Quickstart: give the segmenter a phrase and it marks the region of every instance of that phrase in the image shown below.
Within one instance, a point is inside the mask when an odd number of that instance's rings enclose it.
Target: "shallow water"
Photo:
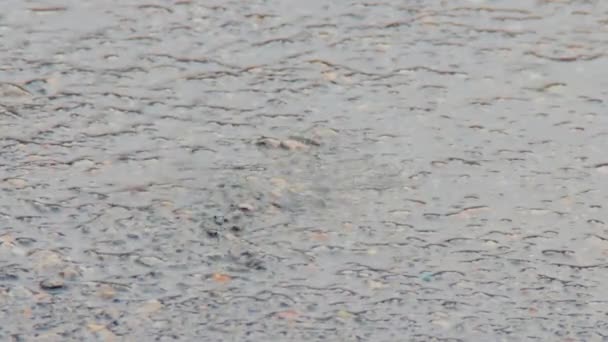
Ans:
[[[295,1],[29,1],[7,0],[0,15],[0,279],[0,339],[9,341],[124,340],[286,341],[458,341],[599,341],[608,339],[606,284],[608,237],[606,209],[608,118],[605,113],[608,84],[608,3],[600,1]]]

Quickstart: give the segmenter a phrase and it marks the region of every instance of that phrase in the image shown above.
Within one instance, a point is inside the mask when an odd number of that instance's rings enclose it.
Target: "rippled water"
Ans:
[[[608,89],[608,2],[551,0],[354,1],[33,1],[5,0],[0,19],[0,339],[10,341],[122,340],[259,341],[473,341],[599,341],[607,339],[608,232],[605,206],[608,174],[606,101]]]

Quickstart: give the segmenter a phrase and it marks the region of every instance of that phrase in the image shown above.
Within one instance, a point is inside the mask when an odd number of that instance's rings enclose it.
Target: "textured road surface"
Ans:
[[[0,14],[0,338],[4,341],[565,341],[608,341],[608,233],[607,224],[608,144],[608,2],[568,0],[256,1],[148,1],[4,0]]]

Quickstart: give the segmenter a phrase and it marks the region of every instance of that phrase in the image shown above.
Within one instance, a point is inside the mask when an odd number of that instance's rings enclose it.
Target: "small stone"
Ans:
[[[336,314],[337,317],[344,319],[349,319],[353,317],[353,314],[345,310],[339,310]]]
[[[27,181],[24,180],[19,178],[10,178],[5,180],[5,182],[17,189],[21,189],[27,186]]]
[[[269,195],[275,200],[277,200],[277,201],[282,198],[283,194],[281,190],[276,189],[271,191],[270,191]],[[277,202],[273,202],[272,204],[278,208],[283,207]]]
[[[149,315],[158,311],[162,308],[162,303],[157,300],[153,299],[155,300],[150,300],[148,301],[140,307],[137,311],[139,314],[148,315]]]
[[[106,329],[106,326],[101,324],[91,323],[92,324],[88,324],[87,327],[90,331],[94,333]]]
[[[257,74],[263,71],[263,69],[259,67],[250,67],[252,68],[248,68],[247,71],[251,73],[255,73]]]
[[[213,220],[214,218],[214,222],[218,225],[224,225],[222,224],[229,222],[227,221],[229,220],[222,215],[214,215]]]
[[[431,324],[435,325],[444,329],[449,329],[452,325],[448,320],[444,319],[437,319],[435,320],[431,320]]]
[[[486,242],[485,240],[485,245],[492,248],[496,247],[499,244],[496,241],[488,240]]]
[[[175,209],[173,212],[174,215],[179,219],[187,220],[191,219],[193,215],[192,211],[191,211],[187,209]]]
[[[64,265],[64,261],[62,255],[57,252],[49,250],[36,250],[29,255],[32,260],[34,264],[34,268],[37,272],[48,271],[59,271],[60,267]]]
[[[29,98],[33,95],[23,87],[19,85],[10,83],[0,83],[0,96],[3,98],[8,99]]]
[[[143,257],[139,257],[136,261],[140,264],[149,267],[153,267],[161,265],[163,263],[162,259],[152,256],[141,256]]]
[[[63,279],[56,277],[54,278],[49,278],[45,279],[40,282],[40,286],[42,289],[49,290],[55,290],[60,289],[65,287],[65,283]]]
[[[77,278],[80,274],[80,273],[75,267],[69,266],[60,271],[59,275],[65,279],[68,280],[73,280]]]
[[[373,290],[375,290],[384,288],[388,287],[386,286],[388,285],[382,282],[372,280],[368,280],[368,287]]]
[[[321,146],[321,142],[318,140],[314,138],[310,138],[299,136],[290,136],[289,138],[290,140],[294,140],[304,144],[308,146]]]
[[[287,139],[280,142],[280,147],[291,151],[300,150],[306,150],[310,147],[309,146],[299,141],[291,139]]]
[[[595,166],[596,171],[602,174],[608,174],[608,163],[603,163]]]
[[[329,234],[326,232],[320,231],[316,231],[311,233],[311,239],[315,241],[321,242],[325,242],[329,240]]]
[[[215,273],[212,275],[212,279],[217,283],[227,283],[231,281],[232,279],[229,275],[221,273]]]
[[[254,209],[253,205],[252,205],[248,203],[241,203],[237,206],[238,208],[238,209],[244,212],[252,212]]]
[[[207,236],[210,238],[219,238],[219,232],[217,230],[209,229],[207,231],[206,229]]]
[[[539,208],[531,208],[526,211],[529,213],[529,214],[537,216],[541,216],[546,215],[552,213],[552,211],[547,209]]]
[[[299,317],[300,315],[298,311],[294,310],[287,310],[279,312],[276,315],[278,318],[288,320],[293,320]]]
[[[105,299],[112,299],[115,297],[116,293],[115,289],[111,286],[106,284],[102,284],[99,288],[97,292],[97,294],[100,298]]]
[[[101,169],[93,167],[95,168],[91,168],[85,171],[87,172],[87,173],[91,175],[96,175],[100,173],[100,170]]]
[[[281,141],[277,139],[268,137],[262,137],[256,141],[256,145],[265,147],[270,148],[277,148],[281,145]]]
[[[7,233],[0,236],[0,246],[11,248],[15,246],[15,241],[16,241],[12,234],[8,233]]]
[[[173,202],[168,200],[163,200],[159,202],[160,206],[167,208],[173,208],[174,206]]]
[[[334,137],[338,135],[338,131],[335,130],[335,129],[323,127],[318,127],[313,130],[313,135],[317,138],[330,137]]]
[[[96,164],[94,162],[88,159],[80,159],[82,160],[78,160],[72,163],[72,166],[76,168],[87,169],[92,167]]]
[[[326,71],[328,72],[323,72],[323,75],[324,79],[331,82],[336,80],[337,78],[337,73],[330,71]]]
[[[423,281],[428,282],[432,281],[433,277],[433,273],[429,272],[423,272],[420,277]]]

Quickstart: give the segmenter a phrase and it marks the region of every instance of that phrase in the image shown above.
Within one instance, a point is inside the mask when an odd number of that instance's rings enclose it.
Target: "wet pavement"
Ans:
[[[0,18],[0,341],[528,341],[608,341],[608,216],[605,209],[608,186],[608,118],[605,114],[608,89],[608,2],[564,0],[338,1],[34,1],[6,0]]]

